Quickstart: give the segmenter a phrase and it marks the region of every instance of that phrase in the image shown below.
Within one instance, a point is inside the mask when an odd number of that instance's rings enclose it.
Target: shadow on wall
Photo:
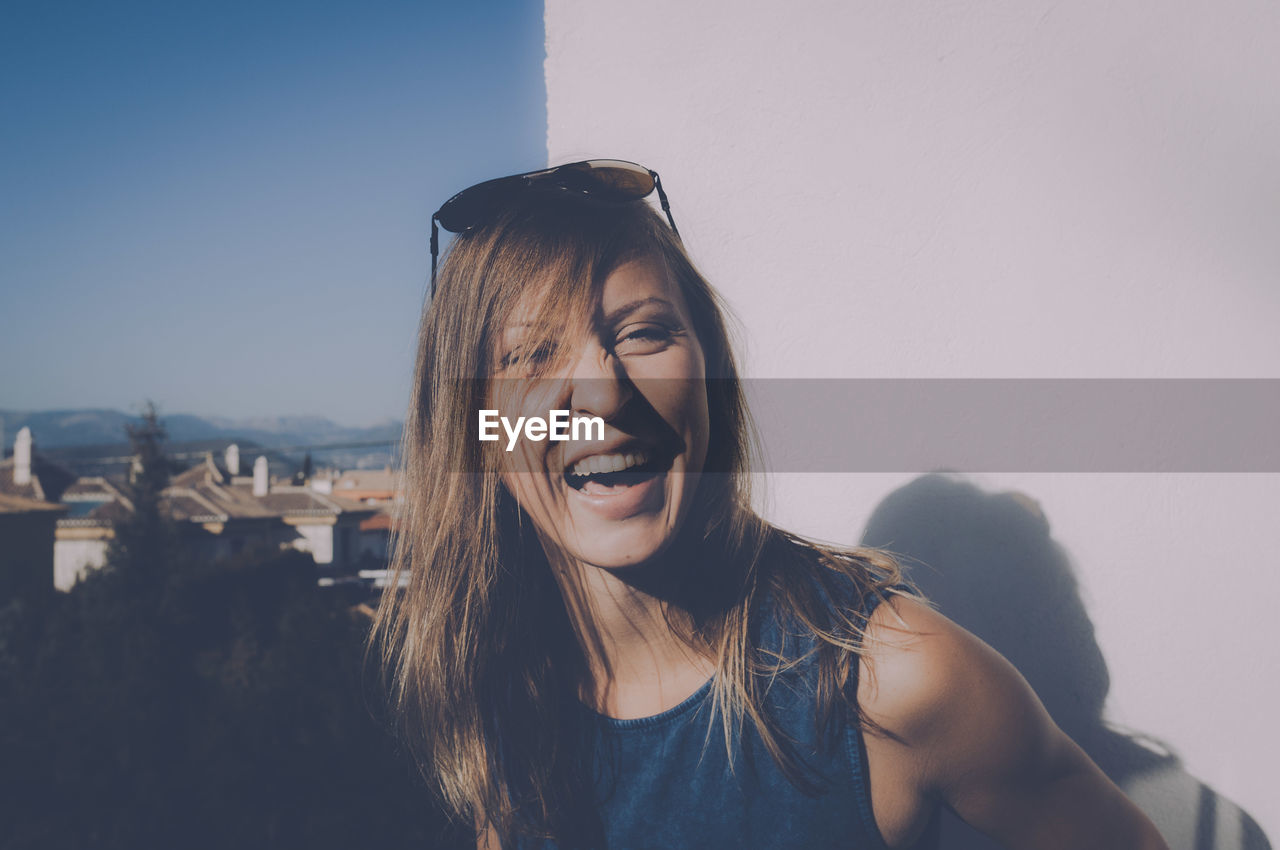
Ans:
[[[899,554],[912,580],[944,614],[991,645],[1020,670],[1056,721],[1158,826],[1172,850],[1271,850],[1267,837],[1248,814],[1185,771],[1177,757],[1156,742],[1137,734],[1124,734],[1107,726],[1101,715],[1110,684],[1107,668],[1082,601],[1067,553],[1050,537],[1049,523],[1034,500],[1020,493],[987,493],[958,477],[928,474],[889,494],[874,511],[861,542]],[[940,850],[979,850],[998,846],[948,814],[942,825]]]

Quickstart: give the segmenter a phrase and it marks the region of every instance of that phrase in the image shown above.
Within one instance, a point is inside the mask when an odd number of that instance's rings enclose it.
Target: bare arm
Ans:
[[[1084,847],[1121,850],[1168,850],[1152,824],[1068,737],[1058,729],[1023,678],[1004,658],[971,634],[925,606],[910,600],[896,599],[879,607],[871,621],[867,672],[859,686],[859,701],[869,717],[901,740],[881,739],[869,756],[894,765],[878,772],[891,778],[881,786],[882,800],[877,800],[875,762],[872,766],[872,795],[879,823],[882,812],[891,818],[909,810],[924,811],[946,804],[968,823],[1014,850],[1051,850]]]

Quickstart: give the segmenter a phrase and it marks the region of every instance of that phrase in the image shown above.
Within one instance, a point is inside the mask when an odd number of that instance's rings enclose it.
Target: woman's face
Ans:
[[[513,424],[518,416],[550,418],[550,410],[568,410],[571,417],[599,417],[604,427],[581,428],[567,440],[532,440],[522,433],[509,453],[505,427],[498,445],[505,486],[535,523],[544,544],[579,562],[607,569],[649,563],[671,543],[688,512],[707,451],[709,424],[703,352],[684,298],[662,259],[646,258],[624,262],[607,277],[587,327],[566,328],[551,341],[534,339],[528,323],[538,314],[539,298],[527,297],[500,336],[495,357],[492,405]]]

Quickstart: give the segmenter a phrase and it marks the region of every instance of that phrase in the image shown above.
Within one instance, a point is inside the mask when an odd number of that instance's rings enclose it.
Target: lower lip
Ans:
[[[636,484],[615,486],[604,492],[589,493],[570,487],[570,499],[582,505],[592,513],[602,518],[612,520],[621,520],[653,510],[660,504],[667,472],[654,475]]]

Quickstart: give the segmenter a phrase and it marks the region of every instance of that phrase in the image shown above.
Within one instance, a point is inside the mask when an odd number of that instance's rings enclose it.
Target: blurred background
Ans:
[[[0,38],[0,445],[0,847],[431,847],[452,842],[431,796],[384,728],[375,688],[361,676],[362,641],[381,578],[397,485],[392,465],[407,398],[415,331],[429,276],[429,215],[455,191],[481,179],[540,166],[546,161],[543,6],[532,2],[438,3],[370,2],[87,3],[5,3]]]
[[[91,4],[8,4],[0,34],[0,289],[0,777],[0,847],[446,846],[456,841],[382,724],[373,685],[360,674],[360,639],[379,592],[398,486],[394,458],[429,265],[429,214],[454,191],[481,179],[585,157],[627,158],[660,170],[687,248],[736,313],[748,376],[765,380],[897,378],[1270,379],[1280,377],[1280,189],[1275,151],[1280,150],[1280,12],[1270,3],[851,3],[614,2]],[[1174,848],[1265,848],[1280,829],[1270,772],[1280,757],[1280,644],[1273,634],[1280,475],[1265,469],[966,469],[942,461],[937,470],[768,474],[760,508],[781,525],[818,538],[890,547],[945,612],[1013,660],[1061,724],[1150,815]],[[944,847],[989,846],[949,820]]]

